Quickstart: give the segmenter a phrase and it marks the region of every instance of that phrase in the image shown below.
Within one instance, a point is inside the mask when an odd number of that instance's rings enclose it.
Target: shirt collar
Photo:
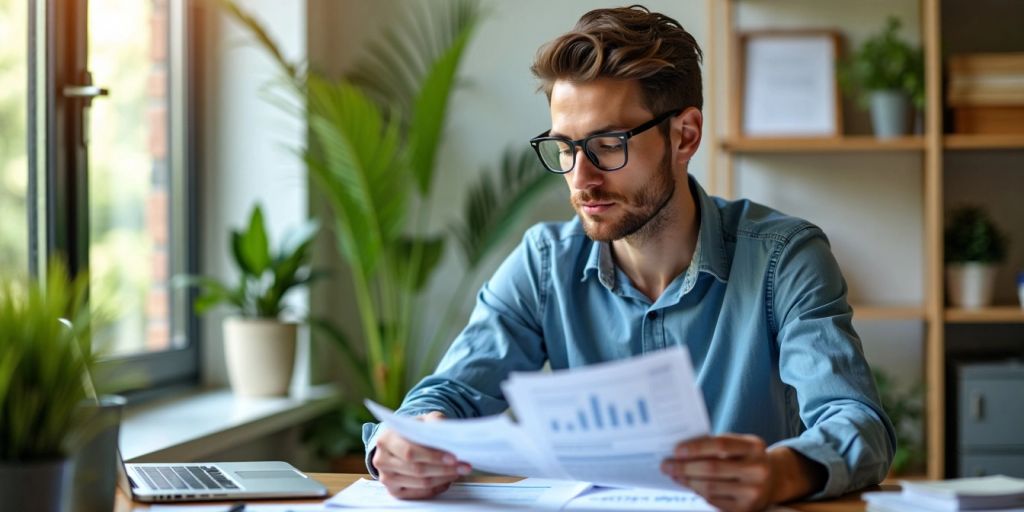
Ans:
[[[722,229],[720,212],[714,201],[692,176],[688,176],[688,181],[700,214],[700,225],[693,259],[685,274],[684,280],[689,281],[689,286],[683,286],[688,289],[696,278],[696,272],[709,273],[723,283],[727,281],[729,268]],[[602,285],[612,291],[616,289],[616,273],[609,242],[592,242],[590,252],[583,270],[581,282],[596,274]]]

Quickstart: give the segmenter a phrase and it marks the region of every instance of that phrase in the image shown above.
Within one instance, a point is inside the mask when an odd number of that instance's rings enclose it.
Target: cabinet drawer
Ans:
[[[996,366],[991,364],[961,367],[959,390],[958,414],[960,438],[958,443],[964,452],[969,452],[970,447],[1024,447],[1024,369],[1019,365]]]
[[[995,475],[1004,475],[1012,477],[1024,478],[1024,452],[1017,454],[961,454],[959,477],[973,477]]]

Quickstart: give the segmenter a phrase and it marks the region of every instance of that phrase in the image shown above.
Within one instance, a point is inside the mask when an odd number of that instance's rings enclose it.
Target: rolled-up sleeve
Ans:
[[[827,484],[810,499],[826,498],[878,483],[885,477],[892,461],[896,442],[893,426],[882,408],[870,369],[865,359],[860,341],[852,325],[852,310],[847,301],[847,287],[823,233],[815,227],[807,226],[792,236],[779,251],[770,288],[773,311],[770,317],[776,330],[779,349],[779,368],[782,381],[794,390],[804,431],[797,437],[777,442],[776,446],[787,446],[825,467],[828,473]]]
[[[466,327],[452,343],[435,372],[418,383],[407,395],[397,413],[404,415],[418,415],[438,411],[452,418],[477,417],[501,413],[509,407],[499,385],[513,371],[535,371],[542,368],[547,358],[539,320],[545,304],[545,280],[549,279],[548,266],[548,245],[531,229],[517,248],[512,252],[478,294],[476,304]],[[376,443],[382,429],[378,424],[368,423],[363,426],[363,439],[366,446],[367,469],[376,477],[377,473],[371,462]]]

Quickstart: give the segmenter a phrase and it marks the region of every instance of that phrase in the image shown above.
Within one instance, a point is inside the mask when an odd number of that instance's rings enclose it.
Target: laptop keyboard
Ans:
[[[152,489],[163,490],[196,490],[219,489],[238,489],[237,485],[232,482],[215,466],[142,466],[137,468],[145,481]]]

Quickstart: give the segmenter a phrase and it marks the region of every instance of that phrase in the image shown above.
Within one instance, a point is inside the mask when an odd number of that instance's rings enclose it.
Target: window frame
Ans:
[[[24,0],[29,2],[29,179],[30,273],[42,277],[51,257],[63,260],[73,275],[89,269],[88,152],[81,142],[86,129],[83,100],[63,97],[64,86],[88,79],[88,0]],[[195,274],[198,267],[198,247],[196,169],[196,139],[191,129],[196,109],[193,99],[197,62],[197,26],[195,0],[168,0],[168,148],[170,175],[169,213],[171,241],[168,275]],[[96,377],[101,383],[115,374],[145,376],[145,386],[121,392],[131,401],[193,387],[199,383],[199,322],[192,308],[196,292],[170,286],[170,320],[173,343],[177,345],[176,332],[185,337],[185,348],[115,357],[102,362]]]

